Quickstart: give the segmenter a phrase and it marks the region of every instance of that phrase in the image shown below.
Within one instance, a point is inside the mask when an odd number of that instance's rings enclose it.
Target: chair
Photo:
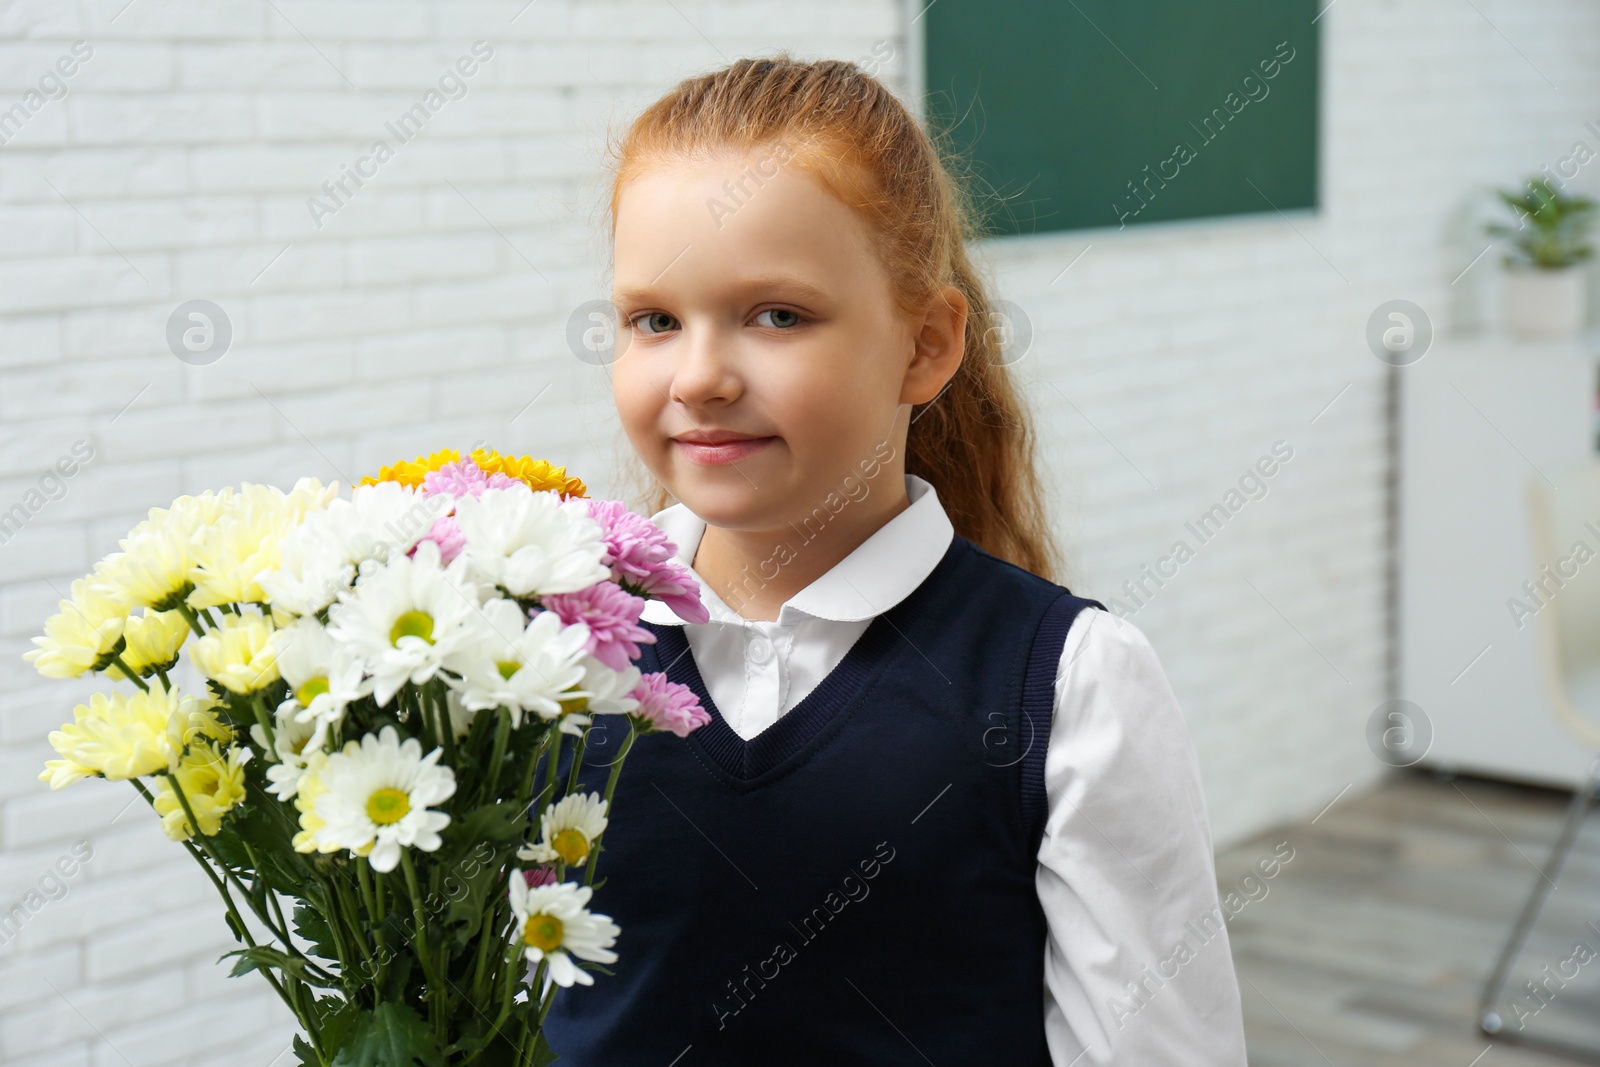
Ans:
[[[1541,477],[1530,480],[1528,494],[1534,584],[1545,589],[1533,620],[1540,675],[1558,720],[1578,744],[1600,753],[1600,462],[1589,462],[1558,472],[1559,484],[1554,488]],[[1486,984],[1479,1008],[1479,1030],[1491,1038],[1559,1053],[1588,1062],[1600,1063],[1600,1046],[1583,1046],[1510,1028],[1497,1010],[1510,972],[1574,844],[1600,785],[1600,759],[1598,755],[1575,790],[1560,832]],[[1573,551],[1581,540],[1589,554]]]

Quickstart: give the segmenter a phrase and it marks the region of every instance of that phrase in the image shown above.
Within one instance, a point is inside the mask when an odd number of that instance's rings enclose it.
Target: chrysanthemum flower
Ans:
[[[604,551],[600,525],[589,516],[583,499],[564,501],[554,492],[535,492],[521,486],[486,490],[481,497],[456,500],[455,520],[468,541],[464,555],[474,582],[504,589],[511,597],[532,597],[577,591],[609,578],[609,570],[601,562]]]
[[[157,670],[169,670],[176,663],[181,647],[191,631],[182,613],[177,611],[156,612],[146,608],[141,613],[128,616],[124,630],[125,649],[118,656],[134,674],[143,677]],[[113,678],[123,678],[123,671],[114,663],[107,666],[106,673]]]
[[[130,604],[120,590],[103,585],[92,575],[72,581],[70,598],[58,601],[58,613],[46,621],[43,635],[32,638],[37,647],[22,654],[44,677],[71,678],[105,667],[123,634]]]
[[[372,680],[374,696],[381,707],[388,704],[400,687],[408,682],[420,685],[430,680],[449,657],[467,643],[482,639],[486,630],[479,615],[477,589],[466,577],[462,559],[442,568],[437,544],[422,540],[413,557],[400,556],[363,573],[353,591],[341,591],[338,602],[330,608],[329,635],[352,651]]]
[[[318,834],[326,825],[326,821],[315,812],[316,802],[326,790],[321,777],[331,753],[319,750],[307,755],[293,803],[299,814],[300,829],[292,839],[291,844],[297,852],[308,854],[314,852],[329,853],[339,851],[342,847],[339,843],[319,841]],[[344,746],[346,752],[359,751],[359,743],[353,740]],[[359,856],[370,853],[372,841],[356,851]]]
[[[521,872],[529,888],[536,888],[540,886],[557,884],[558,880],[555,869],[550,866],[541,865],[525,869]]]
[[[490,449],[476,449],[471,454],[471,460],[488,474],[504,474],[520,481],[535,491],[555,491],[565,498],[586,496],[586,485],[577,477],[567,477],[565,466],[554,466],[545,460],[528,457],[506,456]]]
[[[454,561],[466,547],[466,538],[457,524],[453,515],[447,515],[436,520],[425,536],[426,540],[432,541],[440,547],[441,561],[446,565]]]
[[[395,483],[411,489],[421,489],[428,473],[460,460],[460,453],[453,449],[443,449],[428,455],[382,467],[377,477],[365,476],[358,485],[366,486],[384,483]]]
[[[599,793],[573,793],[546,809],[541,820],[541,839],[536,844],[519,849],[518,859],[540,863],[553,863],[558,860],[571,867],[587,860],[594,843],[607,826],[607,803]]]
[[[200,738],[229,741],[233,732],[210,711],[217,703],[210,696],[200,697],[167,688],[155,679],[148,692],[92,694],[88,705],[79,704],[74,710],[75,721],[48,735],[51,745],[63,759],[49,762],[38,777],[56,789],[84,777],[99,775],[111,780],[125,780],[174,768],[186,745]]]
[[[330,845],[356,850],[371,846],[370,861],[374,870],[388,872],[399,863],[401,847],[415,847],[425,851],[437,850],[442,842],[438,832],[449,825],[451,816],[428,806],[446,801],[457,789],[453,770],[438,763],[443,751],[439,747],[424,756],[417,738],[400,739],[397,729],[389,724],[376,736],[369,734],[328,757],[320,772],[320,793],[315,800],[315,814],[325,822],[315,835],[319,847]]]
[[[516,602],[497,597],[482,605],[482,618],[487,621],[486,633],[477,640],[463,646],[447,662],[448,667],[462,677],[457,685],[462,705],[473,712],[505,706],[511,714],[513,726],[520,727],[524,711],[548,720],[560,715],[565,691],[579,684],[585,675],[584,658],[589,635],[585,626],[566,626],[553,612],[539,612],[530,620]]]
[[[270,620],[259,614],[224,614],[218,629],[209,632],[195,642],[191,656],[198,670],[205,676],[235,693],[247,695],[258,691],[279,679],[280,674],[272,646],[273,626]]]
[[[469,496],[478,497],[487,488],[504,488],[517,484],[517,480],[501,473],[487,473],[470,459],[448,463],[424,474],[422,481],[422,491],[429,495],[442,493],[457,498]]]
[[[249,731],[251,737],[271,761],[266,771],[268,782],[267,790],[281,800],[288,801],[296,795],[300,779],[304,771],[308,746],[316,727],[313,721],[300,722],[295,716],[299,706],[286,700],[274,713],[274,728],[271,744],[259,723],[251,725]]]
[[[656,524],[632,511],[620,500],[589,500],[589,514],[602,524],[607,554],[604,561],[617,582],[644,597],[663,601],[685,622],[700,624],[709,621],[710,616],[700,597],[700,583],[693,573],[676,560],[676,547]]]
[[[200,832],[208,836],[218,833],[223,815],[243,801],[246,796],[244,766],[252,756],[251,750],[241,746],[228,747],[225,751],[212,742],[192,746],[169,776],[175,778],[199,825]],[[180,841],[193,836],[194,829],[167,773],[157,778],[153,799],[154,810],[161,816],[163,830],[170,839]]]
[[[173,610],[193,591],[191,572],[195,563],[194,546],[199,533],[222,519],[235,492],[228,486],[219,491],[179,497],[168,509],[151,508],[146,519],[135,525],[119,543],[122,550],[103,559],[93,579],[112,596],[127,600],[131,606],[143,606],[160,611]]]
[[[306,728],[304,748],[311,750],[323,748],[330,728],[342,720],[349,704],[367,695],[372,687],[363,677],[362,666],[349,649],[335,641],[315,618],[305,617],[273,633],[273,650],[281,676],[289,687],[289,694],[276,711]],[[280,796],[285,799],[294,794],[292,790]]]
[[[440,517],[451,509],[449,497],[428,497],[393,482],[354,488],[350,499],[332,499],[325,508],[311,512],[281,542],[277,569],[259,575],[260,584],[276,608],[298,615],[313,615],[330,605],[356,578],[359,565],[369,560],[383,561],[410,553]]]
[[[578,737],[596,714],[634,714],[639,702],[630,694],[641,678],[639,667],[632,665],[621,671],[613,670],[592,656],[584,655],[584,676],[578,684],[562,693],[562,707],[559,728],[562,732]]]
[[[670,732],[681,738],[710,721],[710,716],[700,704],[697,696],[689,687],[670,681],[664,672],[652,672],[643,675],[631,694],[639,703],[633,719],[644,732]]]
[[[196,608],[267,601],[268,597],[259,583],[261,573],[275,569],[280,561],[280,545],[291,530],[297,527],[310,512],[324,509],[337,493],[337,484],[325,486],[317,478],[301,478],[289,494],[269,485],[245,483],[229,498],[219,519],[197,530],[192,549],[195,562],[189,576],[195,587],[187,602]]]
[[[542,606],[555,614],[567,625],[582,623],[590,631],[586,651],[614,671],[622,671],[641,654],[640,643],[655,643],[656,637],[638,622],[646,602],[610,581],[603,581],[573,593],[550,594],[541,598]]]
[[[509,898],[514,917],[513,940],[523,947],[526,959],[533,964],[548,959],[550,978],[560,986],[569,987],[574,984],[593,985],[593,976],[573,962],[572,957],[605,964],[614,963],[618,957],[610,950],[621,930],[608,916],[589,912],[586,906],[592,894],[592,888],[569,882],[530,887],[520,871],[514,870],[509,882]]]

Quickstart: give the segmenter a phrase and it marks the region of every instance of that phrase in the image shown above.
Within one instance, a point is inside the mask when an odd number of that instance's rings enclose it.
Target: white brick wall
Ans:
[[[49,754],[44,738],[86,690],[39,680],[18,656],[59,595],[151,504],[213,485],[314,474],[348,481],[395,457],[476,440],[559,458],[607,492],[618,438],[603,376],[565,351],[567,311],[601,291],[599,143],[607,121],[621,122],[677,78],[770,48],[857,59],[886,39],[904,56],[904,14],[896,0],[792,4],[639,0],[455,2],[428,0],[15,0],[0,6],[0,110],[11,107],[79,39],[94,53],[0,151],[0,509],[11,504],[79,437],[93,441],[96,457],[0,554],[0,907],[19,900],[79,838],[94,856],[0,953],[0,1062],[12,1065],[262,1064],[285,1052],[291,1020],[258,980],[226,981],[214,958],[230,947],[206,882],[125,787],[91,782],[54,795],[32,778]],[[1383,369],[1361,341],[1367,314],[1391,296],[1416,300],[1446,329],[1493,292],[1493,256],[1449,286],[1479,248],[1458,221],[1472,191],[1557,160],[1600,114],[1600,11],[1581,0],[1339,0],[1325,17],[1323,211],[1000,241],[991,248],[1001,292],[1031,314],[1038,337],[1020,368],[1036,398],[1079,592],[1113,597],[1282,437],[1296,455],[1134,618],[1157,646],[1194,730],[1219,843],[1322,805],[1380,770],[1361,740],[1364,719],[1383,698]],[[338,213],[314,227],[305,204],[480,38],[495,54]],[[178,303],[199,297],[220,303],[234,326],[233,350],[212,366],[185,366],[165,349],[165,322]]]

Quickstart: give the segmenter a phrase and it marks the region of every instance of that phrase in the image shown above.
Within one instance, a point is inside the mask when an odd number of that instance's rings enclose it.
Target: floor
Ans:
[[[1594,1060],[1572,1059],[1486,1038],[1475,1027],[1482,986],[1554,843],[1571,795],[1465,777],[1444,778],[1420,771],[1402,771],[1372,791],[1344,795],[1313,819],[1290,824],[1233,847],[1217,857],[1222,893],[1236,892],[1229,929],[1242,992],[1251,1067],[1547,1067],[1600,1060],[1600,810],[1593,809],[1517,964],[1502,1011],[1508,1026],[1597,1047]],[[1536,976],[1544,980],[1545,997],[1536,1000],[1522,985]]]

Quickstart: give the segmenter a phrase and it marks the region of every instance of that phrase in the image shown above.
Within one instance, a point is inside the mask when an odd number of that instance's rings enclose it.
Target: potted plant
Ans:
[[[1593,256],[1594,248],[1588,239],[1596,216],[1597,202],[1589,197],[1564,194],[1545,177],[1534,176],[1519,190],[1496,190],[1498,197],[1517,217],[1517,226],[1498,224],[1489,226],[1489,233],[1509,240],[1509,250],[1504,261],[1507,268],[1506,319],[1512,332],[1525,337],[1555,339],[1572,337],[1582,329],[1586,315],[1586,279],[1582,264]]]

